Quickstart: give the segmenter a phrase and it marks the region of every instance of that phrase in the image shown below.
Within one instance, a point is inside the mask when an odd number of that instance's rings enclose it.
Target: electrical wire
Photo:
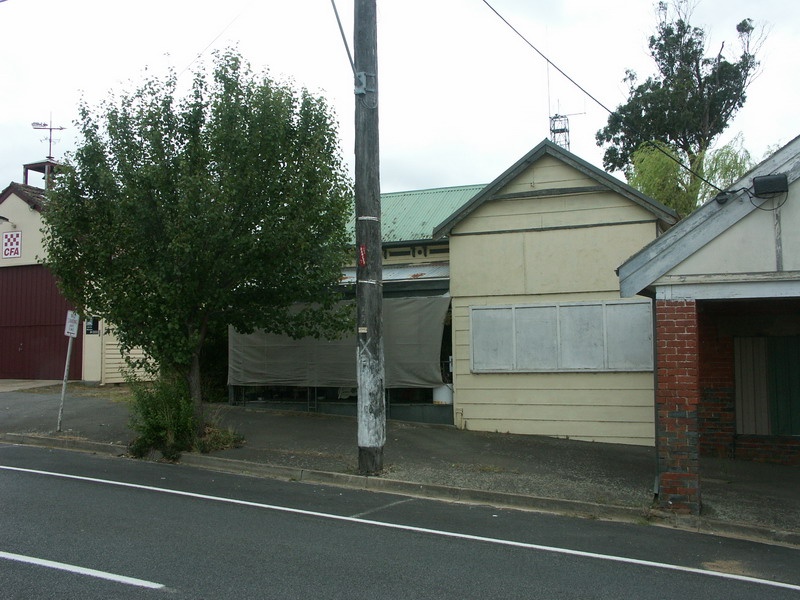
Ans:
[[[771,194],[767,196],[757,196],[751,192],[748,188],[742,188],[736,191],[743,191],[748,195],[750,202],[756,209],[768,212],[774,212],[781,208],[785,204],[788,199],[788,192],[782,192]],[[783,199],[773,207],[764,209],[763,204],[767,201],[778,197],[783,195]],[[758,205],[753,201],[757,198],[762,200],[762,204]]]
[[[359,78],[357,73],[352,54],[350,50],[337,7],[335,0],[331,0],[331,4],[334,12],[345,49],[353,72],[354,78],[357,83]],[[365,76],[364,82],[365,90],[373,92],[375,95],[375,100],[370,103],[366,101],[365,93],[358,96],[357,100],[361,106],[370,110],[374,110],[378,108],[377,89],[369,90],[366,86],[366,78],[372,76],[369,74],[364,74]]]
[[[485,5],[533,50],[570,82],[599,106],[611,115],[615,114],[611,110],[564,71],[544,54],[517,29],[486,0],[481,0]],[[703,177],[674,156],[667,152],[657,144],[649,141],[645,143],[650,145],[676,163],[683,169],[711,187],[719,192],[725,191]],[[636,134],[642,135],[637,129],[631,128]]]
[[[204,48],[178,73],[177,77],[179,78],[198,60],[202,57],[209,48],[213,46],[216,41],[234,24],[249,7],[253,4],[253,0],[250,0],[239,12],[220,32],[208,45]]]
[[[357,76],[354,62],[347,40],[335,1],[336,0],[331,0],[331,4],[333,8],[334,12],[342,38],[353,73],[355,78]]]

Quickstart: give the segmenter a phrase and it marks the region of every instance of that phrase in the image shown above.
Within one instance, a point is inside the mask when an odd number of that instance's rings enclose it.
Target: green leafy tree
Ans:
[[[676,210],[682,217],[690,214],[697,206],[706,202],[717,194],[719,189],[725,189],[746,174],[755,165],[749,153],[744,147],[741,133],[721,148],[703,153],[700,158],[705,181],[695,177],[680,165],[680,157],[674,149],[666,145],[655,142],[641,146],[632,156],[631,165],[625,169],[625,173],[629,184],[645,194]]]
[[[630,88],[627,102],[619,106],[608,118],[607,125],[596,133],[597,145],[606,147],[603,160],[605,169],[624,171],[631,166],[634,153],[646,143],[654,142],[672,151],[676,158],[691,168],[698,176],[703,177],[704,157],[716,138],[725,130],[746,99],[746,91],[757,72],[756,54],[764,39],[755,39],[755,27],[749,18],[736,25],[740,48],[738,58],[732,61],[725,58],[723,44],[716,56],[706,56],[706,35],[703,29],[691,25],[690,21],[693,5],[691,0],[675,0],[671,3],[657,2],[658,21],[655,34],[649,38],[649,49],[658,72],[639,84],[636,73],[628,69],[625,80]],[[697,188],[697,183],[692,181],[691,188]]]
[[[337,128],[331,111],[323,99],[251,71],[236,51],[217,53],[210,76],[199,70],[185,95],[179,97],[177,76],[150,77],[136,91],[111,98],[94,109],[82,102],[78,124],[81,140],[52,188],[44,214],[46,262],[58,279],[66,297],[87,314],[100,315],[113,325],[124,351],[140,346],[161,371],[183,376],[194,404],[196,428],[203,427],[200,352],[208,331],[220,331],[229,324],[246,333],[258,327],[295,336],[334,336],[349,324],[349,316],[338,304],[337,284],[349,254],[346,226],[352,203],[352,189],[338,149]]]

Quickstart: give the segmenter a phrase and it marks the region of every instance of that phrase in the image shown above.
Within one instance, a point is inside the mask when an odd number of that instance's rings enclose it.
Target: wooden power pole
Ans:
[[[355,183],[357,270],[357,340],[358,420],[358,468],[361,475],[379,474],[383,467],[383,450],[386,438],[386,413],[384,393],[384,357],[382,315],[382,261],[379,156],[376,0],[355,0],[354,30],[355,108]]]

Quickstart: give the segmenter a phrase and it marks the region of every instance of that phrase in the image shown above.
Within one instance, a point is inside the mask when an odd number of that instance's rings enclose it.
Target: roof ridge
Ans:
[[[487,184],[471,184],[469,185],[446,186],[438,187],[426,188],[389,192],[382,192],[380,196],[419,194],[430,192],[440,192],[452,190],[461,190],[475,188],[482,189]]]

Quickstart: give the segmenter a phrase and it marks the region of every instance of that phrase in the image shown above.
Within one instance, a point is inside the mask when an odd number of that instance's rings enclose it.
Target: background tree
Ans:
[[[717,194],[719,189],[725,189],[746,174],[755,165],[749,153],[744,147],[741,133],[720,149],[704,152],[698,159],[701,163],[705,181],[695,177],[680,165],[680,158],[672,147],[656,142],[643,145],[633,153],[630,166],[626,168],[625,173],[629,184],[645,194],[676,210],[683,217],[692,212],[698,205],[706,202]]]
[[[212,76],[198,70],[187,94],[179,98],[176,75],[148,79],[134,92],[110,98],[95,110],[82,103],[78,125],[81,140],[54,186],[44,213],[47,263],[60,282],[65,296],[87,314],[99,315],[112,324],[124,350],[141,347],[163,372],[180,375],[188,383],[198,429],[203,426],[200,377],[200,351],[207,333],[231,325],[246,333],[257,327],[294,336],[334,335],[349,323],[345,310],[337,307],[337,284],[349,253],[345,225],[351,212],[352,190],[339,152],[334,117],[323,99],[251,71],[235,50],[216,54]]]
[[[637,83],[637,74],[628,69],[625,80],[630,88],[627,102],[619,106],[608,118],[607,125],[596,133],[597,145],[606,146],[603,161],[605,169],[623,171],[631,166],[634,153],[645,143],[654,142],[671,150],[675,156],[692,169],[698,176],[703,177],[704,157],[714,141],[727,127],[746,99],[746,91],[757,71],[756,53],[764,39],[754,39],[755,30],[751,19],[745,19],[736,26],[740,48],[736,61],[726,60],[724,42],[715,56],[706,56],[706,35],[704,30],[689,24],[694,4],[689,0],[675,0],[671,3],[657,2],[658,21],[655,34],[649,37],[649,50],[657,68],[657,74],[649,77],[642,83]],[[698,186],[693,181],[689,188],[694,189]]]

